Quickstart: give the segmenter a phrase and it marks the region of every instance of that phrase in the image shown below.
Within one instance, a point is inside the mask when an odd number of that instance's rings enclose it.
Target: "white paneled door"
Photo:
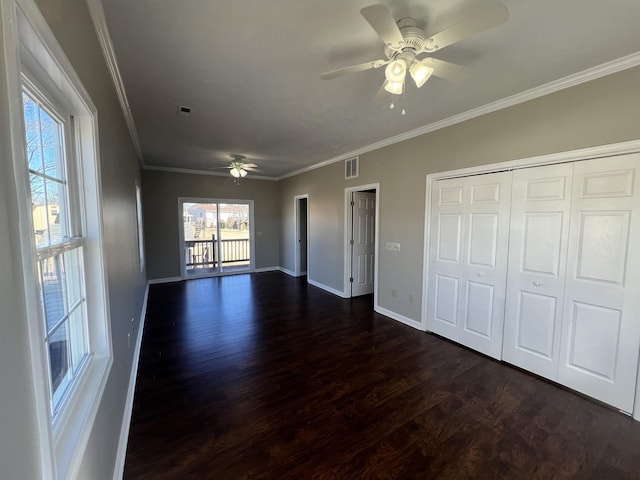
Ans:
[[[506,279],[511,172],[501,172],[492,174],[435,181],[432,191],[431,200],[431,226],[429,259],[427,329],[495,358],[501,357]]]
[[[558,370],[565,280],[570,211],[573,163],[514,170],[510,231],[508,273],[508,284],[506,297],[503,354],[504,360],[547,378],[557,380]]]
[[[640,217],[640,153],[574,163],[572,205],[560,357],[559,382],[627,412],[633,411],[640,338]]]
[[[637,381],[640,341],[640,153],[605,158],[519,169],[514,171],[433,181],[431,194],[427,305],[427,329],[495,358],[499,358],[628,412],[633,412]]]
[[[352,284],[351,296],[357,296],[374,293],[375,242],[375,210],[376,192],[353,192],[352,203],[353,238],[352,243]]]

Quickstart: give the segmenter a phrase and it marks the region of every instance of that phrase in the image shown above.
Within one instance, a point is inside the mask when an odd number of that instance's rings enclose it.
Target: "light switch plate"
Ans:
[[[386,245],[386,250],[390,251],[399,252],[400,250],[400,243],[392,242],[387,242]]]

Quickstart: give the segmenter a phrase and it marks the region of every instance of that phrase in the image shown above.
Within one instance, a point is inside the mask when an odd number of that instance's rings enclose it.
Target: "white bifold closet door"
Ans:
[[[490,174],[434,181],[431,198],[431,225],[429,257],[427,326],[429,330],[495,358],[501,358],[506,279],[511,172]]]
[[[507,290],[506,297],[503,354],[503,360],[550,379],[557,381],[560,350],[560,341],[564,303],[565,281],[569,232],[573,170],[573,163],[517,170],[513,172],[513,191],[512,196]]]
[[[633,410],[640,339],[640,217],[640,154],[622,156],[514,171],[513,195],[504,340],[504,360],[548,378],[628,412]]]
[[[632,412],[634,399],[640,340],[640,217],[640,153],[574,163],[572,211],[569,239],[559,374],[560,383],[628,412]]]

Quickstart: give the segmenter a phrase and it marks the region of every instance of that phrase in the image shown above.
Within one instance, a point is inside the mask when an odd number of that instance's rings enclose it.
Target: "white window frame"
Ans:
[[[143,224],[142,196],[142,191],[140,183],[136,180],[135,184],[136,202],[136,210],[137,230],[138,250],[139,258],[140,272],[144,272],[145,262],[144,237],[143,233],[144,229]]]
[[[18,209],[20,218],[21,260],[24,274],[30,354],[32,365],[37,427],[39,432],[40,464],[43,478],[60,479],[75,478],[79,470],[113,360],[111,342],[109,300],[103,248],[103,230],[97,114],[97,110],[47,23],[33,0],[10,0],[2,4],[2,25],[7,67],[7,86],[13,100],[10,104],[11,134],[15,179],[19,196]],[[80,212],[85,238],[85,268],[88,326],[88,357],[82,373],[77,377],[55,415],[51,411],[49,395],[49,370],[44,342],[44,325],[40,304],[30,198],[25,187],[29,184],[22,103],[22,84],[21,77],[23,73],[56,104],[60,105],[74,116],[74,147],[78,160],[77,181],[75,185],[84,201]]]
[[[81,207],[84,203],[84,196],[79,186],[78,177],[79,173],[78,160],[74,146],[76,134],[73,121],[74,117],[70,114],[60,105],[55,104],[50,94],[43,87],[39,86],[33,75],[27,72],[27,68],[23,64],[22,81],[24,93],[35,102],[55,121],[59,124],[64,135],[62,171],[56,173],[56,177],[63,181],[64,189],[61,209],[71,216],[64,219],[67,224],[67,236],[56,242],[37,247],[35,253],[37,262],[79,249],[82,256],[81,262],[84,266],[86,260],[86,244],[84,212]],[[52,396],[51,405],[55,424],[60,406],[64,405],[65,399],[69,390],[65,388],[57,390]],[[86,365],[86,358],[83,358],[75,371],[73,365],[67,372],[69,386],[74,384]],[[82,310],[83,318],[86,318],[86,281],[83,273],[81,302],[75,306]],[[89,345],[87,329],[83,328],[82,338],[88,352]],[[43,333],[49,338],[48,326]],[[65,323],[69,326],[71,319],[67,318]],[[46,172],[42,173],[43,178],[47,176]],[[48,325],[48,317],[44,323]]]

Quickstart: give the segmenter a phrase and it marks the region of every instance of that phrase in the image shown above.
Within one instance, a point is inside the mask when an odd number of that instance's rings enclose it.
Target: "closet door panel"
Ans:
[[[465,189],[466,179],[451,179],[435,182],[431,197],[432,204],[431,211],[431,220],[432,229],[430,241],[430,271],[429,279],[427,328],[432,331],[452,340],[458,340],[458,335],[460,282],[463,274],[462,244],[464,240],[465,216]]]
[[[556,381],[558,372],[563,305],[573,166],[569,164],[562,164],[523,169],[514,172],[511,212],[507,298],[505,308],[505,326],[503,348],[503,360]]]
[[[464,316],[464,331],[471,335],[476,335],[490,341],[492,334],[492,327],[494,296],[494,290],[493,286],[471,281],[468,281],[466,287],[466,294]]]
[[[640,310],[640,198],[640,154],[577,162],[574,169],[574,189],[565,299],[559,377],[561,383],[628,412],[633,410],[640,341],[640,322],[637,315]]]
[[[502,359],[502,343],[504,323],[504,306],[506,287],[506,273],[508,250],[509,220],[509,212],[511,193],[511,172],[501,172],[492,174],[468,177],[468,199],[464,248],[464,267],[461,297],[463,300],[461,326],[459,339],[461,343],[496,359]]]
[[[500,358],[504,315],[504,300],[506,280],[506,266],[510,192],[510,171],[492,174],[436,181],[431,196],[431,205],[430,263],[427,320],[427,329],[496,358]]]
[[[458,300],[459,282],[457,278],[439,274],[435,276],[436,281],[435,288],[435,313],[434,318],[437,322],[447,324],[440,327],[444,329],[449,328],[457,330]]]
[[[556,315],[557,309],[557,297],[522,291],[519,292],[517,316],[517,338],[515,343],[516,347],[525,353],[552,362],[554,361],[554,346],[557,321]]]

